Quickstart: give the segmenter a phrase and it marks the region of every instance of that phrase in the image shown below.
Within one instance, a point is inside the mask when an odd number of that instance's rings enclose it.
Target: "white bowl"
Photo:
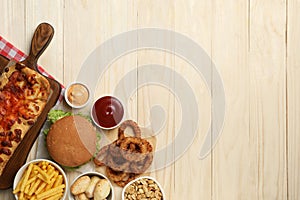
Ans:
[[[70,84],[69,84],[66,88],[64,92],[64,98],[68,105],[73,108],[77,109],[85,107],[89,102],[91,97],[91,93],[87,85],[81,82],[74,82]],[[69,90],[71,86],[76,85],[76,84],[83,85],[81,86],[85,87],[88,93],[88,98],[86,102],[84,104],[80,105],[75,105],[70,102],[68,98],[68,90]]]
[[[100,128],[106,130],[111,130],[116,128],[123,122],[125,115],[125,111],[123,102],[121,100],[114,96],[109,95],[105,95],[105,96],[100,97],[93,102],[90,113],[91,117],[92,120],[95,125]],[[115,126],[109,127],[104,127],[100,125],[94,117],[94,109],[96,102],[101,100],[102,99],[109,97],[107,98],[112,98],[119,102],[123,110],[123,114],[120,120]]]
[[[154,178],[149,176],[141,176],[131,181],[127,184],[125,186],[122,191],[122,200],[125,200],[125,192],[128,187],[135,182],[142,179],[149,179],[154,181],[158,186],[162,194],[163,200],[166,200],[166,197],[163,189],[159,182]]]
[[[78,176],[73,180],[71,185],[70,186],[70,187],[74,184],[77,179],[81,177],[86,175],[90,177],[95,176],[97,176],[103,179],[106,179],[109,183],[111,190],[110,194],[109,195],[106,199],[109,200],[113,200],[115,199],[114,194],[114,190],[110,180],[104,175],[98,172],[94,172],[94,171],[92,172],[87,172],[83,173]],[[74,197],[72,193],[71,195],[70,189],[68,193],[69,199],[70,200],[75,200],[75,198]]]
[[[31,163],[38,163],[44,161],[48,162],[49,163],[57,169],[63,176],[64,183],[65,185],[63,197],[61,198],[62,200],[66,199],[68,187],[68,180],[64,171],[59,165],[52,161],[45,159],[35,159],[23,165],[18,171],[14,179],[13,187],[13,191],[15,189],[18,183],[23,175],[24,172]],[[15,199],[19,200],[18,199],[18,197],[15,193]]]

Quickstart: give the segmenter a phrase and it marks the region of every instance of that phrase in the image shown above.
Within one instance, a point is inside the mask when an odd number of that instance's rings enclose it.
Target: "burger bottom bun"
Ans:
[[[58,163],[64,166],[75,167],[83,164],[89,161],[92,157],[96,150],[96,143],[97,141],[96,130],[88,120],[80,116],[69,116],[61,119],[57,121],[51,126],[46,140],[47,146],[48,151],[51,157]]]

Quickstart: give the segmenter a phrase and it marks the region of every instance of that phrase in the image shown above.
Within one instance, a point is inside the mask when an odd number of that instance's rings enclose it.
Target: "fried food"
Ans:
[[[137,123],[132,120],[127,120],[123,122],[120,126],[118,130],[118,139],[122,139],[125,138],[124,132],[127,127],[131,127],[133,129],[135,136],[136,137],[141,138],[141,131]]]
[[[136,122],[131,120],[127,120],[122,123],[119,128],[118,133],[118,139],[110,144],[105,146],[100,150],[98,154],[94,160],[94,163],[99,166],[106,166],[106,172],[108,177],[118,185],[121,187],[123,187],[129,182],[135,178],[140,174],[145,172],[150,166],[153,160],[153,148],[151,144],[145,139],[141,138],[141,132]],[[127,127],[131,127],[133,129],[135,136],[130,136],[126,137],[124,132]]]
[[[106,173],[108,177],[118,185],[118,186],[123,187],[129,182],[132,180],[134,180],[138,175],[139,174],[124,172],[120,171],[116,171],[109,167],[106,168]]]
[[[147,140],[141,138],[131,137],[125,137],[127,138],[123,138],[120,147],[121,151],[120,151],[124,158],[129,161],[140,161],[144,160],[147,155],[153,151],[152,146]]]
[[[17,195],[19,199],[46,199],[44,198],[53,199],[60,199],[63,195],[65,189],[65,185],[63,177],[59,170],[57,169],[50,163],[42,161],[37,163],[31,163],[25,171],[19,182],[16,187],[12,192]]]

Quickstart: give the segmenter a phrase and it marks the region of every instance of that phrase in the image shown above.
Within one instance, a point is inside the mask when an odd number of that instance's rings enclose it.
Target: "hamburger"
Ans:
[[[96,130],[90,122],[85,118],[81,116],[75,115],[71,115],[69,116],[65,116],[59,119],[52,124],[47,135],[46,141],[48,152],[52,159],[61,165],[67,167],[76,167],[86,163],[91,159],[96,151],[97,135]]]

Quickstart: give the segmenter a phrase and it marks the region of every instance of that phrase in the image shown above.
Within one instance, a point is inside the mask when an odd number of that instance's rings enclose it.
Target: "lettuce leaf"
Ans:
[[[48,134],[50,129],[48,128],[43,130],[43,133],[46,137]]]
[[[51,110],[48,114],[48,119],[52,124],[56,122],[58,120],[62,118],[67,116],[71,116],[73,114],[70,112],[66,112],[62,110]]]

